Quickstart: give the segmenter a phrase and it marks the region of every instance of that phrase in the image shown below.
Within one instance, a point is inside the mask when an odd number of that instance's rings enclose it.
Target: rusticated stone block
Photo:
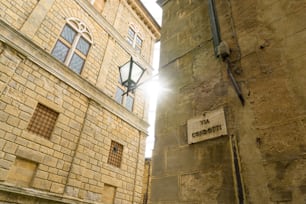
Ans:
[[[182,199],[187,201],[190,200],[196,200],[207,203],[214,203],[217,198],[219,194],[220,189],[222,186],[223,180],[222,176],[222,172],[220,170],[218,171],[211,172],[203,173],[205,172],[200,172],[189,174],[182,175],[180,181],[181,188],[180,192]]]
[[[291,201],[292,199],[292,192],[290,191],[275,191],[271,193],[271,201],[276,202],[282,202]]]
[[[156,201],[160,200],[163,201],[167,201],[176,200],[179,192],[178,185],[178,177],[174,176],[170,176],[172,177],[165,177],[158,179],[156,179],[152,178],[152,190],[151,188],[152,194],[152,198],[151,196],[152,201]]]

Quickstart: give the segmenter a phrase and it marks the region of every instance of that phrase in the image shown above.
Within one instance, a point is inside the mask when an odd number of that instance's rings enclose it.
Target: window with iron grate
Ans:
[[[51,135],[55,125],[56,121],[58,117],[59,113],[39,103],[38,104],[28,125],[27,130],[38,135],[43,137],[49,139]]]
[[[111,141],[111,145],[108,159],[108,164],[110,164],[119,168],[120,168],[123,154],[123,145],[118,143],[114,141]]]

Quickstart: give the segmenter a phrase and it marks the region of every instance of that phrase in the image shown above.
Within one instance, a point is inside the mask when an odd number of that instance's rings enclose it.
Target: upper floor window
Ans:
[[[65,64],[74,71],[79,74],[80,74],[85,62],[89,50],[92,43],[92,36],[89,31],[86,25],[78,19],[74,18],[69,18],[62,31],[53,49],[52,54],[54,57]]]
[[[116,102],[123,105],[124,107],[130,111],[134,110],[133,109],[134,103],[134,94],[131,92],[130,91],[128,96],[127,94],[123,95],[125,92],[125,88],[122,87],[124,86],[119,85],[116,90],[115,99]],[[121,84],[120,79],[119,80],[119,84]]]
[[[137,34],[135,31],[136,30],[131,27],[129,27],[128,32],[127,39],[128,43],[132,45],[138,53],[140,53],[142,48],[143,41],[141,37],[138,32]]]
[[[133,109],[134,101],[134,95],[133,93],[129,93],[129,95],[124,95],[122,94],[126,91],[120,87],[117,87],[115,98],[115,101],[120,104],[121,104],[127,109],[130,111],[134,110]]]

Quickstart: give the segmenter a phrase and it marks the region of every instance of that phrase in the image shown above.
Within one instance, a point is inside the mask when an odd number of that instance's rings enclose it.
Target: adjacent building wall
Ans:
[[[222,39],[228,43],[231,50],[229,58],[229,67],[241,90],[244,101],[244,106],[241,102],[227,72],[227,63],[215,56],[208,12],[208,1],[159,1],[163,9],[163,27],[162,31],[160,72],[161,78],[169,91],[160,98],[157,109],[156,136],[155,148],[153,153],[152,190],[151,203],[301,203],[306,203],[305,186],[305,104],[305,84],[303,67],[306,51],[302,45],[306,38],[304,19],[306,6],[304,1],[241,1],[237,0],[225,1],[214,1]],[[208,111],[217,110],[224,108],[228,135],[194,144],[187,145],[187,121]]]
[[[163,6],[163,17],[160,68],[161,82],[167,91],[162,93],[158,100],[156,122],[156,138],[152,161],[152,178],[151,203],[223,203],[235,203],[235,195],[234,182],[231,158],[231,144],[229,136],[222,136],[215,139],[188,145],[187,137],[187,120],[200,115],[207,111],[217,109],[226,105],[229,85],[222,62],[215,59],[211,38],[210,27],[208,16],[208,2],[199,1],[168,1]],[[228,115],[229,109],[225,107],[225,111]]]
[[[306,198],[304,187],[306,179],[302,169],[305,169],[305,125],[304,121],[305,115],[305,93],[304,89],[306,82],[298,76],[304,75],[303,65],[306,54],[306,50],[300,46],[305,40],[306,33],[305,31],[306,25],[299,20],[305,19],[306,2],[302,1],[277,1],[265,2],[259,1],[253,2],[231,1],[232,17],[235,23],[237,39],[241,54],[241,64],[236,71],[241,74],[236,75],[243,90],[247,102],[245,107],[236,111],[237,125],[241,128],[236,128],[239,133],[239,148],[247,202],[257,203],[278,203],[282,202],[293,203],[304,203]],[[229,6],[217,1],[220,12]],[[238,46],[232,45],[233,49]]]

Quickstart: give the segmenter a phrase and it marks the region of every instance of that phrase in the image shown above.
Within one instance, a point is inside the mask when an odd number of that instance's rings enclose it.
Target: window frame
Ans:
[[[118,168],[121,168],[122,162],[123,161],[124,145],[114,140],[111,140],[110,149],[107,162],[108,164]]]
[[[135,93],[131,92],[130,91],[128,95],[126,94],[122,96],[121,97],[121,102],[117,100],[118,89],[119,90],[121,90],[123,94],[124,93],[126,92],[126,88],[121,85],[120,85],[116,86],[115,98],[114,96],[114,98],[117,103],[123,106],[128,110],[131,112],[133,112],[135,101]],[[133,100],[132,103],[131,108],[127,107],[127,100],[128,102],[127,98],[129,97]]]
[[[128,28],[127,36],[126,38],[128,43],[135,49],[137,53],[141,53],[143,47],[143,43],[144,41],[141,34],[137,31],[136,30],[134,27],[135,26],[130,25]],[[130,33],[132,33],[133,31],[133,35],[130,35]],[[138,39],[140,42],[142,43],[138,43]]]
[[[122,96],[121,97],[121,101],[120,103],[117,99],[118,90],[121,90],[123,95],[127,90],[127,88],[122,85],[121,82],[120,76],[118,76],[118,86],[117,84],[116,89],[114,99],[117,103],[123,106],[128,110],[131,112],[133,112],[135,101],[135,92],[136,90],[131,91],[128,95],[126,94]],[[133,102],[131,108],[128,108],[127,105],[127,97],[129,97],[133,99]]]
[[[91,33],[86,25],[80,20],[76,18],[67,18],[66,23],[63,27],[59,36],[52,50],[51,55],[55,57],[55,58],[63,63],[76,73],[81,74],[82,71],[86,62],[86,60],[90,51],[91,46],[93,45],[93,41]],[[55,56],[55,51],[58,47],[58,43],[60,43],[64,45],[64,46],[68,48],[68,50],[63,61]],[[67,40],[63,34],[66,27],[69,27],[73,32],[74,30],[75,34],[73,38],[71,43]],[[82,59],[83,62],[80,68],[75,69],[71,64],[74,57],[74,55],[75,55]],[[81,41],[82,40],[88,44],[88,47],[86,51],[86,54],[81,50],[77,47]]]
[[[133,111],[135,98],[134,94],[128,94],[130,95],[125,95],[124,100],[124,104],[125,108],[131,112]],[[131,107],[128,107],[128,103],[127,105],[128,101],[128,98],[132,99],[132,102]]]
[[[123,89],[119,86],[116,87],[115,100],[116,102],[122,105],[124,100],[123,101],[124,97],[124,96],[121,95],[126,91],[123,90],[125,89]],[[120,94],[121,96],[120,95],[120,100],[119,102],[118,94]]]

